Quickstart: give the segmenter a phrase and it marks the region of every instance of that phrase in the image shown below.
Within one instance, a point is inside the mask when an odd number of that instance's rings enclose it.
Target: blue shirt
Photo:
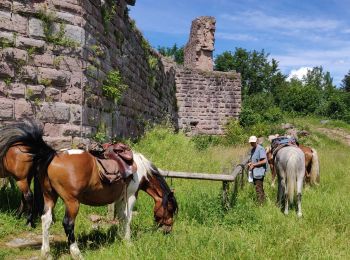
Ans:
[[[262,146],[258,144],[256,147],[251,150],[251,162],[255,164],[264,159],[267,159],[266,151],[265,150]],[[258,167],[254,167],[253,172],[253,177],[256,179],[262,179],[264,176],[267,168],[266,164],[263,165]]]

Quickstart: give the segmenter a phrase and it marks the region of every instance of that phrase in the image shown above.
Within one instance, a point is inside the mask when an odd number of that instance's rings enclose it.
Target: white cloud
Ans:
[[[266,14],[262,12],[258,11],[248,11],[235,15],[225,14],[220,17],[227,20],[245,23],[255,27],[255,28],[272,29],[283,29],[296,31],[299,30],[317,30],[324,31],[336,29],[340,24],[340,22],[336,20],[317,18],[310,18],[306,19],[301,17],[295,16],[284,16],[284,17]]]
[[[296,78],[300,80],[305,76],[306,76],[308,71],[312,70],[312,68],[308,67],[301,67],[301,68],[294,70],[291,71],[287,79],[287,81],[289,81],[293,78]]]
[[[247,34],[230,33],[218,32],[215,34],[217,39],[233,40],[240,41],[256,41],[257,39],[257,38],[251,35]]]

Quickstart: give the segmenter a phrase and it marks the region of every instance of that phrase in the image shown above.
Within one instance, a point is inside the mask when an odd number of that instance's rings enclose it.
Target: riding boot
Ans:
[[[265,199],[265,195],[263,185],[263,179],[256,179],[254,180],[255,186],[255,187],[257,195],[257,200],[260,205],[262,205],[264,203]]]

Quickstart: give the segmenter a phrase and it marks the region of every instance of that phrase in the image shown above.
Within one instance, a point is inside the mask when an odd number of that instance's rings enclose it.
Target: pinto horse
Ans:
[[[65,152],[57,152],[52,149],[46,155],[47,161],[50,161],[49,165],[43,165],[37,169],[43,192],[45,205],[44,212],[42,216],[42,233],[43,231],[41,253],[42,257],[49,257],[50,253],[49,240],[49,229],[52,222],[52,215],[58,197],[61,197],[65,205],[65,215],[62,223],[68,240],[71,255],[73,259],[81,259],[82,256],[75,240],[74,229],[74,223],[79,211],[79,207],[80,203],[92,206],[100,206],[115,203],[117,209],[118,216],[123,224],[121,228],[125,239],[130,239],[130,224],[132,216],[132,209],[136,200],[138,190],[142,189],[155,200],[154,217],[159,226],[164,228],[165,231],[170,232],[174,221],[174,217],[177,211],[177,203],[173,193],[157,169],[152,163],[139,153],[134,153],[134,161],[137,167],[137,172],[128,178],[112,183],[106,183],[101,180],[99,174],[100,169],[96,158],[91,153],[80,150],[69,150]]]
[[[318,185],[320,182],[320,178],[319,161],[317,151],[313,148],[305,146],[304,146],[300,144],[298,146],[303,152],[305,156],[305,182],[310,184],[311,185]],[[270,147],[267,147],[266,150],[268,163],[271,170],[272,176],[272,184],[270,185],[274,186],[275,184],[276,173],[274,165],[274,160]]]
[[[34,175],[36,164],[41,161],[48,148],[47,144],[42,139],[43,132],[37,125],[31,121],[26,121],[9,125],[0,128],[0,178],[13,177],[16,182],[19,189],[22,193],[21,204],[17,212],[19,217],[26,211],[28,212],[27,219],[27,224],[33,226],[35,215],[41,213],[43,205],[42,200],[40,197],[40,187],[38,180]],[[33,178],[34,176],[34,190],[34,196],[39,196],[33,200],[33,193],[30,188],[30,184]],[[33,204],[35,200],[37,203]]]

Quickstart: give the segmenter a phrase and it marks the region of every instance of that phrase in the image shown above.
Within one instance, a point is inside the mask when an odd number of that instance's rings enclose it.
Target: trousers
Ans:
[[[263,185],[264,177],[261,179],[255,179],[254,177],[253,181],[255,186],[257,196],[257,200],[259,204],[263,204],[265,200],[265,195]]]

